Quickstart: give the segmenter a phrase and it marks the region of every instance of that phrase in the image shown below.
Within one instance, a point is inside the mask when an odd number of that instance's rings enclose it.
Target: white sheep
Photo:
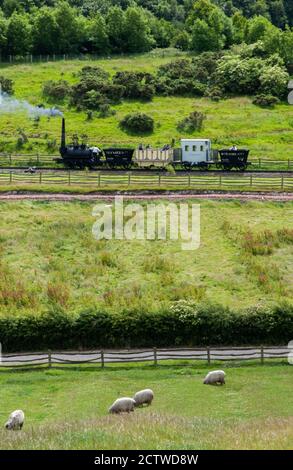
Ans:
[[[212,371],[207,374],[203,382],[204,384],[208,384],[211,385],[220,383],[221,385],[224,384],[225,384],[225,372],[221,370],[215,370],[217,371]]]
[[[154,398],[154,394],[152,390],[150,389],[146,389],[139,391],[135,394],[133,398],[136,404],[135,406],[143,406],[144,404],[151,405],[152,401]]]
[[[21,410],[14,410],[10,415],[5,425],[5,428],[9,430],[21,430],[24,423],[25,416],[23,411]]]
[[[117,399],[111,406],[108,411],[110,412],[109,413],[117,413],[125,412],[130,413],[128,412],[134,411],[135,401],[131,398],[127,397],[124,397]]]

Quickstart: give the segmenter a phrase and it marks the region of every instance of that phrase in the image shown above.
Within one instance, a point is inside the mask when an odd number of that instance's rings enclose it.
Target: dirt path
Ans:
[[[130,200],[132,199],[139,200],[180,199],[190,199],[227,200],[239,200],[248,201],[252,200],[267,201],[293,201],[293,193],[231,193],[227,192],[223,193],[219,192],[213,192],[209,193],[205,192],[198,193],[189,191],[189,192],[174,193],[170,192],[160,193],[146,193],[142,192],[138,193],[121,193],[101,194],[97,193],[93,194],[51,194],[32,193],[18,194],[8,193],[0,194],[0,201],[19,201],[23,200],[44,201],[85,201],[108,200],[112,200],[119,195],[124,197],[124,199]]]

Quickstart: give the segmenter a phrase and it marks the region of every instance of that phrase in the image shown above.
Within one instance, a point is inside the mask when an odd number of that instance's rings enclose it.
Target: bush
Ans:
[[[113,78],[113,84],[121,86],[124,88],[124,97],[132,99],[139,99],[148,101],[152,99],[155,94],[155,79],[152,75],[148,73],[138,72],[132,72],[124,71],[122,72],[117,72]]]
[[[8,94],[13,94],[13,81],[10,79],[5,78],[4,76],[0,76],[0,81],[1,91]]]
[[[205,96],[209,98],[213,101],[217,102],[224,98],[224,94],[222,88],[218,86],[214,86],[212,87],[207,89],[205,95]]]
[[[197,346],[218,345],[277,345],[286,344],[293,338],[293,306],[288,304],[267,308],[257,306],[241,312],[236,312],[220,305],[208,304],[200,304],[193,302],[180,300],[168,309],[157,312],[124,312],[117,314],[87,310],[75,317],[66,315],[61,309],[37,316],[18,316],[0,317],[0,337],[4,352],[78,348],[117,348],[130,347],[134,348],[147,347]]]
[[[203,113],[195,111],[196,112],[191,112],[189,116],[185,118],[177,124],[177,129],[181,131],[190,132],[199,131],[203,128],[203,123],[206,117]]]
[[[107,103],[106,103],[99,105],[99,116],[100,118],[104,118],[112,116],[116,114],[116,111],[110,107],[111,106]]]
[[[260,95],[256,95],[253,100],[253,104],[263,107],[274,107],[274,105],[279,103],[279,99],[273,95],[259,94]]]
[[[131,132],[138,133],[149,133],[153,132],[154,128],[154,122],[153,118],[145,114],[141,113],[133,113],[125,116],[120,122],[120,126],[124,129]]]
[[[43,86],[43,95],[49,98],[50,99],[58,100],[59,101],[63,100],[68,96],[70,95],[71,89],[71,88],[68,82],[64,80],[54,81],[50,80],[46,82],[45,82]]]

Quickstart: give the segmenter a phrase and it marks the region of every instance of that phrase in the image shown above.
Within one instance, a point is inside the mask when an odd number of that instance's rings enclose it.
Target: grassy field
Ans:
[[[79,368],[5,372],[0,372],[0,382],[2,392],[0,418],[3,425],[9,413],[16,408],[23,409],[27,418],[22,432],[10,432],[0,429],[0,449],[195,449],[292,449],[293,411],[292,387],[293,379],[291,367],[284,363],[261,366],[254,365],[239,367],[226,364],[227,381],[225,386],[209,387],[201,383],[208,370],[205,365],[166,365],[155,368],[151,366],[110,367],[103,370],[84,367]],[[150,386],[155,392],[155,399],[151,407],[136,410],[129,415],[111,416],[107,414],[108,407],[118,396],[132,396],[136,391]]]
[[[251,157],[262,157],[277,160],[285,160],[292,157],[293,108],[286,104],[281,104],[270,110],[254,106],[249,97],[227,99],[216,103],[204,98],[197,99],[190,97],[155,97],[152,102],[127,101],[115,106],[116,114],[108,118],[96,118],[87,122],[85,113],[70,109],[65,105],[60,105],[67,119],[68,137],[74,133],[87,134],[90,141],[102,145],[116,144],[137,146],[141,142],[150,144],[154,147],[160,147],[174,138],[177,142],[183,136],[176,128],[177,122],[194,110],[203,111],[207,117],[204,128],[201,132],[193,135],[211,138],[215,148],[234,144],[251,148]],[[52,62],[36,64],[1,65],[0,73],[15,81],[15,96],[20,99],[25,99],[36,105],[45,102],[42,93],[42,84],[49,79],[55,80],[64,79],[72,83],[77,81],[77,72],[85,65],[99,65],[112,74],[119,70],[141,70],[154,72],[159,65],[170,61],[172,57],[155,57],[145,55],[118,58],[109,60]],[[61,121],[57,118],[51,119],[43,118],[37,123],[23,115],[0,115],[0,150],[14,152],[19,129],[25,132],[29,140],[24,148],[19,148],[17,152],[36,152],[45,153],[49,151],[54,153],[58,151]],[[127,135],[118,126],[119,120],[128,113],[135,111],[148,112],[155,120],[155,131],[151,136],[139,137]],[[55,138],[57,147],[47,147]]]
[[[259,304],[292,300],[293,250],[293,203],[201,201],[201,244],[199,249],[191,252],[181,250],[181,241],[106,240],[96,241],[92,234],[92,227],[96,219],[91,215],[95,203],[67,202],[1,202],[0,243],[0,296],[1,314],[27,314],[60,307],[70,312],[80,311],[90,307],[115,311],[136,309],[154,311],[161,307],[168,306],[180,299],[199,301],[215,301],[236,308]]]

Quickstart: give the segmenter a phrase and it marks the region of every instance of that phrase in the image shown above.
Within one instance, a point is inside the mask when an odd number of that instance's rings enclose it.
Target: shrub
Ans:
[[[108,103],[104,103],[99,106],[99,116],[100,118],[104,118],[109,117],[116,114],[116,111],[112,109]]]
[[[43,89],[43,95],[49,98],[50,99],[52,99],[60,101],[64,100],[67,96],[69,96],[71,91],[71,87],[67,81],[63,80],[55,81],[51,80],[44,82]]]
[[[4,352],[41,350],[52,349],[87,348],[154,347],[225,345],[244,345],[251,344],[258,345],[262,344],[273,345],[287,344],[293,337],[293,306],[288,304],[270,307],[255,306],[241,312],[233,311],[228,308],[217,304],[199,303],[181,300],[176,302],[167,310],[161,310],[157,312],[137,311],[126,311],[118,314],[87,310],[74,317],[69,317],[57,307],[45,314],[36,316],[16,316],[0,317],[0,337]]]
[[[177,124],[177,129],[181,131],[188,132],[200,131],[202,129],[204,120],[205,120],[205,115],[200,112],[196,111],[191,113],[190,114],[189,116],[185,118]]]
[[[279,99],[276,97],[272,95],[268,94],[269,95],[263,94],[258,94],[260,95],[256,95],[253,100],[253,104],[254,104],[261,107],[274,107],[274,105],[279,103]]]
[[[152,99],[155,93],[155,80],[154,76],[148,73],[138,72],[131,72],[125,71],[121,72],[117,72],[113,78],[113,84],[124,88],[124,97],[132,99],[139,99],[148,101]]]
[[[124,129],[131,132],[140,134],[143,133],[149,133],[153,132],[154,128],[154,122],[153,118],[145,114],[141,113],[133,113],[125,116],[120,122],[120,126]]]
[[[13,94],[13,81],[10,79],[3,77],[5,76],[0,76],[0,81],[1,91],[8,94]]]
[[[210,98],[213,101],[217,102],[224,98],[224,94],[222,88],[218,86],[212,86],[206,90],[205,96]]]

